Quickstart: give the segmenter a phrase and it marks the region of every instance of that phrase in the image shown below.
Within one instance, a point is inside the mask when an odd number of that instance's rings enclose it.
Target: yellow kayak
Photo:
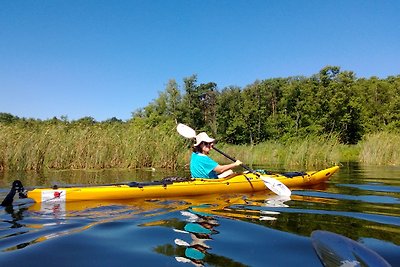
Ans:
[[[35,189],[27,192],[27,197],[39,203],[44,202],[62,201],[63,202],[99,200],[122,200],[140,198],[154,198],[194,196],[211,194],[228,193],[240,193],[262,191],[269,190],[262,179],[266,177],[272,178],[281,182],[289,188],[296,188],[309,186],[319,184],[328,180],[339,169],[338,165],[330,168],[318,171],[312,171],[301,173],[275,174],[266,174],[258,175],[251,173],[240,173],[231,175],[225,178],[215,179],[203,179],[197,178],[184,181],[176,181],[164,180],[159,182],[139,183],[134,182],[125,184],[121,184],[97,186],[91,186],[56,188],[47,188]]]

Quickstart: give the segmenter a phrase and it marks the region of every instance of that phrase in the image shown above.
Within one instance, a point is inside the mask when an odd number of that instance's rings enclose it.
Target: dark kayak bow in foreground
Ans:
[[[317,254],[324,266],[329,267],[337,266],[346,267],[390,267],[390,264],[378,254],[360,243],[341,235],[326,231],[318,230],[312,232],[311,237],[313,246]]]

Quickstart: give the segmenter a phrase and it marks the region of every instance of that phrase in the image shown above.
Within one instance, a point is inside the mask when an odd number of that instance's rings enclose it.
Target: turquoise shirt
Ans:
[[[218,178],[217,174],[214,170],[214,168],[218,166],[218,163],[216,162],[206,155],[199,153],[197,153],[193,152],[191,156],[190,167],[191,176],[194,178]]]

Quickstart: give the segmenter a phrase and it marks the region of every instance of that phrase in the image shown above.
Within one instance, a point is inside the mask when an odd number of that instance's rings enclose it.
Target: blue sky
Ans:
[[[72,121],[89,115],[99,121],[114,117],[125,120],[130,118],[133,111],[146,106],[164,90],[169,80],[174,78],[181,86],[183,78],[196,74],[199,83],[216,82],[219,89],[232,85],[243,87],[257,80],[301,75],[308,76],[318,73],[321,68],[328,65],[340,66],[342,70],[354,71],[357,77],[384,77],[400,74],[400,1],[339,0],[333,1],[293,0],[244,0],[225,1],[211,0],[147,0],[143,1],[127,0],[40,0],[20,0],[0,1],[0,112],[6,112],[20,117],[44,119],[65,115]]]

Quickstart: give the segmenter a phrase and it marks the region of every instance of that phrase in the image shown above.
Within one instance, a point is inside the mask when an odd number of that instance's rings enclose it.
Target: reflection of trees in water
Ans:
[[[369,203],[361,201],[346,200],[306,196],[293,195],[292,200],[289,204],[290,208],[286,211],[279,208],[275,210],[282,212],[273,224],[267,222],[251,221],[254,223],[264,225],[278,230],[305,236],[310,236],[311,232],[315,230],[325,230],[340,234],[356,240],[360,237],[369,237],[381,240],[385,240],[396,244],[400,244],[400,236],[394,233],[398,233],[398,225],[399,221],[398,217],[393,216],[393,212],[390,208],[380,204]]]
[[[256,193],[241,198],[235,202],[231,200],[228,205],[220,205],[208,210],[211,214],[229,218],[233,218],[274,229],[308,237],[315,230],[324,230],[329,231],[343,235],[352,239],[357,240],[361,237],[365,237],[388,241],[396,245],[400,245],[400,237],[397,233],[399,228],[399,217],[395,215],[399,204],[371,203],[357,200],[335,199],[327,197],[305,196],[295,194],[291,196],[291,201],[276,202],[277,196],[266,195],[265,193]],[[354,188],[352,193],[347,193],[346,196],[354,195]],[[271,205],[271,203],[283,204],[281,205]]]
[[[237,262],[229,258],[222,256],[210,253],[207,253],[203,261],[203,262],[213,266],[230,267],[242,267],[249,266],[238,262]],[[170,245],[172,244],[164,244],[166,245],[161,245],[156,247],[154,250],[155,252],[171,257],[175,257],[180,255],[184,255],[185,251],[185,247]]]
[[[243,203],[236,203],[220,209],[214,209],[213,214],[229,218],[233,218],[285,232],[291,233],[308,237],[315,230],[324,230],[334,232],[356,240],[360,237],[369,237],[390,242],[400,245],[400,236],[396,233],[398,232],[399,218],[395,216],[398,209],[398,204],[391,205],[343,199],[335,199],[327,197],[304,196],[295,194],[291,196],[291,201],[284,200],[282,203],[278,196],[271,196],[261,193],[256,193],[243,199]],[[352,193],[348,192],[346,195],[351,196],[354,192],[354,188]]]

